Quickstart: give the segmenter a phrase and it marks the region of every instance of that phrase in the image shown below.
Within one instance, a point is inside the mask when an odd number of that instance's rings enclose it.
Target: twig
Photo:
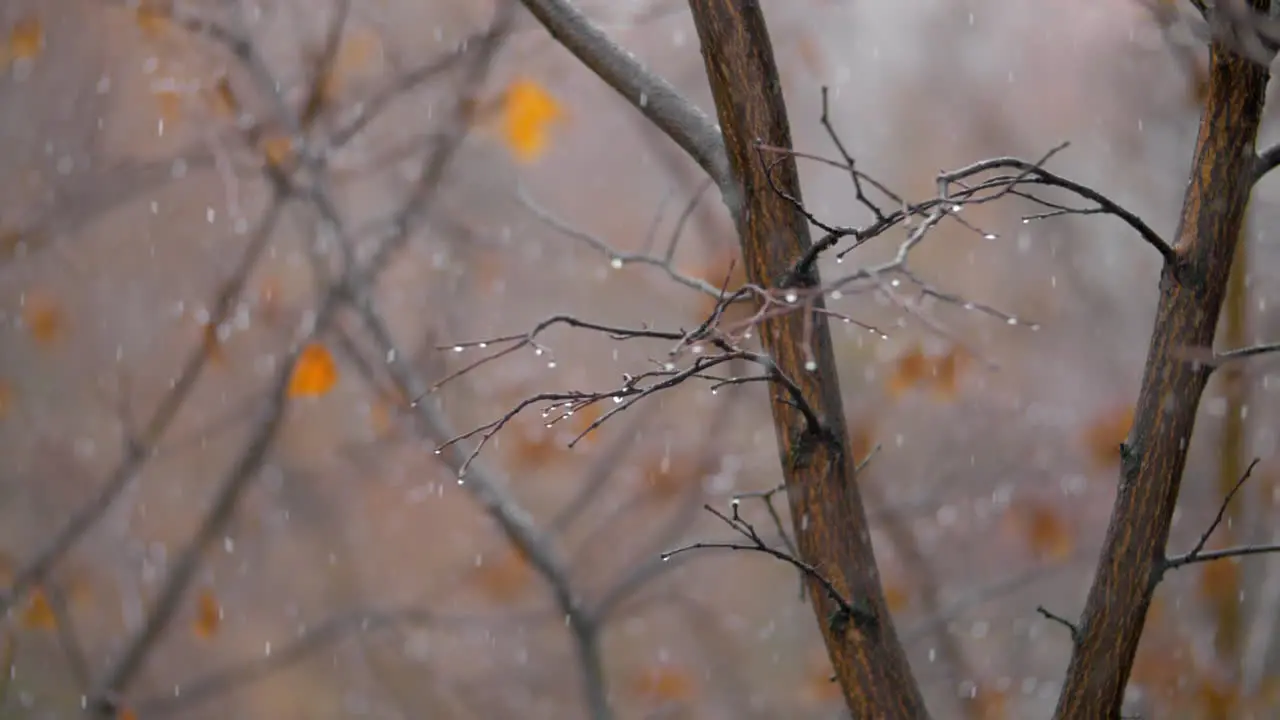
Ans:
[[[659,268],[669,277],[678,283],[709,296],[719,301],[724,297],[721,289],[700,278],[692,277],[679,272],[673,265],[672,258],[679,235],[677,230],[664,258],[659,258],[643,253],[629,253],[616,250],[603,240],[572,226],[538,205],[528,194],[524,187],[520,186],[516,192],[521,203],[541,221],[564,235],[584,243],[608,257],[613,269],[619,270],[629,264],[639,264]],[[688,214],[684,214],[677,228],[681,228]],[[745,301],[747,297],[738,297],[732,302]],[[692,202],[688,208],[697,207]]]
[[[1249,545],[1210,551],[1204,551],[1210,537],[1222,523],[1231,501],[1251,476],[1254,469],[1261,460],[1256,457],[1247,467],[1243,474],[1224,498],[1213,520],[1201,535],[1191,551],[1181,555],[1167,557],[1159,567],[1155,580],[1158,581],[1165,571],[1172,570],[1191,564],[1280,551],[1280,544]]]
[[[721,549],[762,553],[791,565],[819,585],[838,608],[838,612],[828,620],[834,628],[840,629],[852,622],[858,626],[874,626],[879,622],[873,611],[856,602],[845,599],[825,576],[812,566],[792,555],[769,546],[750,523],[739,516],[740,501],[735,499],[731,502],[732,516],[727,515],[709,505],[703,505],[705,510],[719,519],[750,542],[746,544],[723,542],[698,542],[663,553],[660,557],[664,562],[689,551],[707,549]]]
[[[1074,623],[1067,619],[1050,611],[1043,606],[1037,606],[1036,610],[1041,615],[1047,619],[1061,625],[1067,629],[1072,639],[1073,643],[1077,643],[1079,639],[1079,628]]]

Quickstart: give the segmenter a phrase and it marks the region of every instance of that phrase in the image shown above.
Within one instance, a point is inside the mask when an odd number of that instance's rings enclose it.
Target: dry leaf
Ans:
[[[228,365],[227,359],[222,342],[219,338],[216,326],[209,322],[202,324],[202,340],[205,351],[213,365],[224,368]]]
[[[27,604],[22,613],[20,622],[23,627],[30,629],[50,630],[55,628],[57,623],[55,614],[46,594],[42,588],[37,587],[30,592]]]
[[[508,550],[503,552],[484,555],[472,574],[473,581],[484,594],[494,601],[505,603],[518,599],[530,586],[534,578],[534,573],[523,554],[513,550]]]
[[[935,399],[942,402],[954,400],[959,391],[960,386],[959,379],[969,360],[969,356],[960,347],[954,347],[944,355],[934,359],[931,371],[932,379],[930,385]]]
[[[887,606],[891,613],[899,613],[904,611],[910,606],[911,600],[911,594],[904,584],[896,582],[889,582],[884,585],[884,590]]]
[[[1201,598],[1211,602],[1227,602],[1238,603],[1241,584],[1239,563],[1229,558],[1202,564],[1198,578],[1198,587]]]
[[[198,638],[205,640],[210,640],[216,636],[220,628],[222,620],[222,609],[213,591],[209,589],[203,589],[197,599],[196,616],[193,622],[193,631]]]
[[[159,2],[144,2],[135,10],[135,22],[142,33],[152,39],[158,38],[164,35],[172,24],[168,11],[163,8]]]
[[[517,159],[523,162],[535,162],[546,151],[550,126],[564,119],[564,113],[557,101],[539,84],[529,79],[519,79],[511,84],[504,94],[502,116],[502,133],[507,145]]]
[[[889,376],[886,382],[891,395],[896,397],[912,389],[922,382],[930,371],[932,364],[918,345],[912,345],[908,350],[898,357],[893,366],[893,371]]]
[[[974,695],[966,700],[967,710],[966,716],[978,720],[1004,720],[1009,717],[1007,692],[999,690],[987,683],[979,685]]]
[[[42,293],[33,293],[26,296],[23,306],[23,320],[28,333],[37,344],[47,347],[52,346],[61,341],[66,331],[66,320],[64,312],[53,297]]]
[[[843,691],[840,684],[833,680],[834,671],[829,659],[823,654],[809,661],[801,691],[801,699],[808,705],[829,705],[841,700],[843,696]]]
[[[687,669],[666,664],[660,664],[643,669],[632,681],[632,691],[649,699],[665,702],[688,702],[696,696],[697,684]]]
[[[299,355],[287,389],[287,395],[292,398],[321,396],[328,393],[336,385],[338,378],[338,369],[334,358],[325,346],[314,341],[302,349]]]
[[[231,85],[230,80],[227,76],[222,75],[214,83],[212,89],[208,91],[210,107],[215,115],[226,118],[235,118],[239,113],[239,104]]]
[[[18,20],[10,30],[7,45],[3,54],[9,61],[22,60],[34,60],[44,48],[45,36],[41,21],[37,18],[32,17]],[[0,63],[1,66],[8,63]]]
[[[275,168],[286,169],[292,162],[295,155],[293,138],[291,136],[278,134],[265,136],[260,143],[261,152],[266,161]]]
[[[184,110],[184,100],[182,94],[177,90],[170,88],[159,88],[152,91],[157,103],[159,116],[167,123],[172,124],[180,120]]]
[[[1130,405],[1110,409],[1094,419],[1084,431],[1084,441],[1090,457],[1095,466],[1100,469],[1114,466],[1120,460],[1119,447],[1126,439],[1134,419],[1134,407]]]
[[[120,707],[116,716],[118,720],[138,720],[138,715],[131,707]]]
[[[1014,532],[1024,540],[1031,551],[1040,559],[1057,562],[1068,558],[1074,550],[1074,537],[1070,527],[1055,508],[1049,505],[1036,502],[1024,502],[1011,505],[1007,512],[1006,518]]]

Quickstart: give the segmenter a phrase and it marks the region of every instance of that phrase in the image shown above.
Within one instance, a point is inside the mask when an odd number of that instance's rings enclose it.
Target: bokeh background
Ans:
[[[0,6],[0,577],[10,580],[114,474],[194,351],[209,363],[149,458],[90,531],[4,619],[0,718],[69,718],[133,639],[261,413],[289,344],[316,313],[318,269],[341,243],[304,202],[287,205],[223,327],[206,333],[215,295],[235,270],[273,199],[263,164],[296,162],[288,136],[272,125],[254,146],[241,130],[306,100],[335,10],[327,0],[195,1],[179,8],[237,21],[279,86],[278,96],[225,48],[122,1],[6,0]],[[1077,617],[1103,535],[1157,297],[1158,257],[1120,223],[1100,215],[1021,221],[1030,206],[1012,201],[965,209],[976,231],[946,222],[912,255],[911,267],[934,286],[1026,319],[1018,325],[933,302],[912,311],[865,293],[832,304],[888,338],[837,322],[835,340],[855,446],[874,455],[863,476],[886,592],[935,717],[1022,718],[1049,715],[1069,656],[1069,634],[1035,609]],[[295,398],[264,463],[122,703],[121,715],[145,718],[586,718],[578,658],[550,590],[406,417],[404,399],[367,381],[373,346],[353,328],[345,343],[328,337],[335,382],[316,397]],[[554,313],[621,326],[694,327],[711,302],[649,266],[612,267],[607,256],[548,218],[628,252],[660,252],[681,226],[674,268],[719,285],[736,266],[733,227],[713,191],[680,217],[704,186],[698,168],[521,11],[479,85],[462,64],[407,89],[405,79],[487,28],[494,0],[379,0],[353,3],[326,80],[315,147],[378,96],[393,97],[380,116],[328,155],[324,184],[354,234],[375,237],[461,111],[469,127],[431,203],[376,288],[381,312],[415,371],[431,383],[491,351],[452,345],[523,332]],[[730,539],[729,530],[701,509],[780,481],[772,428],[762,389],[687,383],[618,415],[570,449],[584,416],[548,427],[534,406],[490,439],[476,461],[569,566],[573,593],[599,612],[606,684],[617,718],[838,718],[845,712],[794,570],[757,554],[698,552],[664,564],[658,554],[692,542]],[[821,87],[830,87],[831,121],[865,172],[912,200],[932,197],[936,173],[1000,154],[1034,160],[1068,140],[1049,168],[1099,189],[1172,238],[1196,130],[1204,50],[1135,1],[774,0],[764,3],[783,75],[797,150],[836,157],[821,123]],[[1131,711],[1161,718],[1273,717],[1280,571],[1272,559],[1189,567],[1161,586],[1129,691]],[[1217,542],[1272,542],[1277,499],[1275,367],[1263,357],[1217,377],[1203,403],[1172,546],[1190,548],[1249,459],[1262,459]],[[459,432],[485,424],[536,392],[609,389],[663,357],[670,345],[560,328],[541,335],[542,355],[526,348],[452,380],[430,398]],[[687,6],[673,0],[579,3],[599,25],[709,112],[712,106]],[[1259,184],[1226,325],[1231,345],[1277,339],[1276,184]],[[865,223],[846,173],[802,160],[805,202],[824,222]],[[829,277],[893,256],[901,229],[824,268]],[[744,502],[743,514],[777,539],[762,502]],[[533,114],[523,138],[511,113]],[[1280,140],[1269,114],[1262,140]]]

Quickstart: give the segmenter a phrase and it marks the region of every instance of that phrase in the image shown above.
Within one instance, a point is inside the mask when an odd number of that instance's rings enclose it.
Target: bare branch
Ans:
[[[1191,564],[1229,558],[1280,551],[1280,545],[1255,545],[1210,551],[1203,550],[1211,536],[1221,524],[1231,501],[1251,476],[1254,469],[1261,460],[1256,457],[1247,467],[1242,475],[1223,499],[1213,520],[1201,535],[1191,551],[1182,555],[1167,557],[1156,573],[1155,581],[1159,581],[1164,572]]]
[[[517,192],[518,197],[523,205],[541,221],[556,230],[567,236],[584,243],[608,257],[612,268],[618,271],[629,264],[641,264],[659,268],[669,277],[678,283],[718,300],[722,300],[722,290],[702,279],[684,275],[675,268],[672,259],[679,234],[674,235],[665,257],[659,258],[643,253],[627,253],[616,250],[604,241],[590,234],[573,227],[541,207],[529,196],[525,188],[521,185]],[[683,227],[683,220],[691,213],[690,209],[682,218],[679,227]],[[750,299],[741,295],[734,302]],[[691,202],[689,208],[696,207]]]

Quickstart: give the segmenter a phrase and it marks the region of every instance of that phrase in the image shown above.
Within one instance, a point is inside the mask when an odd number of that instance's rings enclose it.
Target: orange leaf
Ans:
[[[801,690],[802,699],[811,705],[825,705],[834,703],[843,697],[843,692],[840,684],[833,680],[834,671],[830,661],[824,654],[810,661]]]
[[[1100,469],[1113,466],[1119,459],[1119,446],[1125,441],[1134,420],[1134,408],[1130,406],[1112,408],[1098,416],[1085,430],[1084,439],[1088,452],[1094,464]]]
[[[31,591],[20,621],[23,627],[30,629],[52,630],[57,626],[56,616],[44,590],[37,587]]]
[[[269,164],[275,167],[284,169],[294,160],[294,145],[292,137],[285,135],[269,135],[261,141],[260,146],[264,157]]]
[[[603,404],[598,402],[577,410],[569,419],[568,429],[575,438],[585,431],[603,415]],[[579,441],[578,445],[592,445],[596,440],[600,427],[596,427]]]
[[[1239,602],[1239,593],[1241,585],[1239,563],[1230,558],[1204,563],[1198,577],[1198,587],[1201,598],[1208,601],[1227,602],[1235,603]]]
[[[204,323],[202,329],[202,337],[205,350],[212,364],[221,367],[226,367],[228,363],[226,355],[224,351],[222,342],[219,338],[216,326],[211,323]]]
[[[472,574],[473,579],[481,591],[490,598],[499,602],[510,602],[520,597],[531,584],[534,576],[533,572],[524,556],[516,551],[508,550],[493,557],[483,556]]]
[[[28,294],[23,305],[23,319],[29,335],[39,344],[47,347],[58,343],[65,334],[66,326],[65,316],[60,306],[50,295],[38,294]]]
[[[326,395],[336,384],[338,379],[338,370],[335,360],[325,346],[319,343],[313,342],[304,347],[298,357],[287,390],[288,396],[292,398]]]
[[[169,88],[155,89],[151,92],[156,100],[160,117],[167,123],[176,123],[183,116],[184,102],[182,95],[179,91]]]
[[[121,707],[116,714],[117,720],[138,720],[138,715],[132,708],[126,707]]]
[[[1074,538],[1069,526],[1054,507],[1039,503],[1023,503],[1010,507],[1007,517],[1015,530],[1026,542],[1034,554],[1042,559],[1053,561],[1065,560],[1074,550]]]
[[[139,29],[148,37],[157,38],[163,35],[169,28],[171,21],[169,14],[156,2],[144,3],[135,10],[135,21]]]
[[[220,628],[222,620],[222,609],[212,590],[206,589],[201,591],[197,599],[196,617],[193,623],[193,630],[197,637],[207,641],[216,636]]]
[[[910,605],[911,599],[911,595],[908,589],[902,583],[889,582],[885,584],[884,590],[888,609],[893,613],[898,613],[907,609]]]
[[[503,95],[502,132],[508,146],[519,161],[526,162],[536,161],[545,151],[548,141],[549,127],[564,118],[564,112],[555,99],[539,84],[529,79],[519,79],[512,83]]]
[[[16,22],[10,31],[5,55],[11,60],[34,60],[40,53],[44,46],[45,38],[43,27],[39,19],[34,17],[22,19]]]
[[[1003,720],[1009,716],[1008,703],[1008,694],[993,687],[986,683],[982,683],[978,687],[975,694],[967,700],[968,709],[967,716],[981,720]]]
[[[215,114],[222,117],[234,117],[238,114],[239,104],[230,83],[229,78],[224,75],[218,78],[209,92],[210,98],[210,106]]]
[[[632,688],[636,693],[651,699],[666,702],[686,702],[693,699],[697,690],[696,683],[688,670],[666,664],[647,667],[632,681]]]
[[[922,382],[930,372],[931,364],[929,360],[918,345],[914,345],[900,356],[894,364],[893,370],[887,381],[889,391],[892,396],[898,396],[910,390]]]

